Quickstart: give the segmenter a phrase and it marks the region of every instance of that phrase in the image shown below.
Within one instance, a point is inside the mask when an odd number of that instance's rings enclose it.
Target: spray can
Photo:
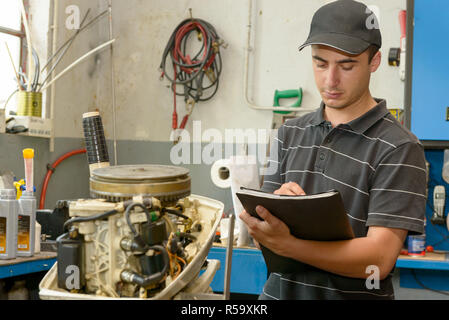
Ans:
[[[18,223],[17,216],[18,206],[18,202],[16,199],[16,193],[14,189],[0,189],[0,259],[13,259],[16,257],[17,235]]]

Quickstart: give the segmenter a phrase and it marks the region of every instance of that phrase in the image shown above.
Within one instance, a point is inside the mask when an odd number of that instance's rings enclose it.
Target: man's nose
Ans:
[[[326,87],[329,88],[337,88],[339,84],[340,80],[339,79],[339,71],[337,66],[329,66],[326,76]]]

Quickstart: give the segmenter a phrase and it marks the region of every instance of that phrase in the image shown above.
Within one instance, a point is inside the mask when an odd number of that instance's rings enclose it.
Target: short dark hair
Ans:
[[[373,58],[379,50],[379,47],[375,45],[370,45],[366,51],[368,51],[369,57],[368,63],[372,63],[371,62]]]

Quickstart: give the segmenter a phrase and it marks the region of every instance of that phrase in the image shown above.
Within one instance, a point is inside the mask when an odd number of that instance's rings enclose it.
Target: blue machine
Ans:
[[[413,55],[412,60],[407,61],[408,67],[408,77],[406,103],[409,113],[410,129],[419,138],[426,148],[425,153],[426,159],[430,165],[428,192],[428,199],[426,207],[426,245],[431,245],[436,250],[449,251],[449,233],[446,225],[432,224],[431,219],[433,212],[433,197],[435,186],[442,185],[448,190],[449,185],[442,179],[442,172],[444,148],[449,149],[449,59],[447,58],[449,50],[449,0],[407,0],[407,10],[409,14],[413,11],[413,26],[410,19],[407,25],[407,39],[408,59]],[[431,290],[449,290],[449,258],[446,253],[446,260],[440,261],[404,259],[398,259],[396,267],[400,268],[400,287],[417,288],[431,288]],[[448,211],[448,205],[444,210],[445,218]]]
[[[447,56],[449,49],[449,44],[447,40],[449,32],[449,0],[407,0],[407,10],[413,13],[414,21],[413,27],[409,21],[407,28],[413,28],[407,32],[407,36],[413,35],[412,39],[407,40],[407,48],[411,50],[413,55],[411,67],[411,91],[407,93],[411,97],[410,116],[410,129],[423,143],[426,147],[426,159],[430,165],[428,197],[426,212],[427,223],[426,227],[427,245],[431,245],[437,250],[449,250],[449,234],[446,225],[435,225],[430,222],[433,214],[433,193],[436,185],[443,185],[448,191],[448,186],[442,178],[442,171],[444,148],[449,148],[449,60]],[[433,149],[431,142],[437,142],[438,149]]]
[[[431,224],[431,218],[433,214],[433,193],[436,185],[443,185],[449,191],[449,186],[442,178],[442,171],[444,150],[425,150],[426,159],[430,164],[428,198],[426,209],[426,245],[430,245],[434,247],[435,250],[440,250],[449,251],[449,234],[446,223],[443,225]],[[444,212],[445,217],[449,210],[448,201],[446,201]]]
[[[448,117],[449,99],[449,43],[448,39],[449,31],[449,0],[414,0],[413,58],[412,75],[411,108],[411,131],[421,140],[449,140],[449,121]]]

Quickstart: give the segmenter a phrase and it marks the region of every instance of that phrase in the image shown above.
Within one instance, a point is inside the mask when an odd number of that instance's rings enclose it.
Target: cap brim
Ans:
[[[370,45],[370,43],[358,38],[357,38],[343,34],[333,33],[326,34],[315,35],[306,40],[307,41],[298,48],[300,52],[304,47],[315,44],[328,46],[350,54],[358,55],[365,51]]]

